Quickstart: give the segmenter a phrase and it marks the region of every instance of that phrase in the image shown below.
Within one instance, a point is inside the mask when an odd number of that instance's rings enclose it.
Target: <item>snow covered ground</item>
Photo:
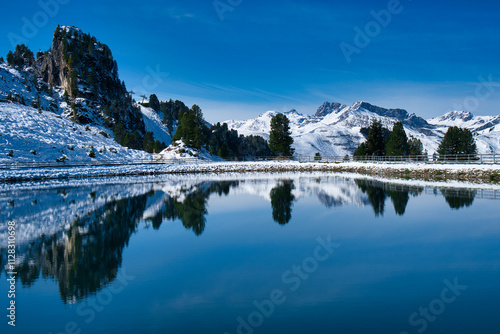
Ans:
[[[21,70],[12,67],[5,63],[0,63],[0,163],[17,162],[56,162],[56,159],[74,161],[131,160],[152,160],[153,156],[144,151],[131,150],[121,146],[113,140],[113,133],[104,123],[101,117],[101,106],[79,97],[76,102],[80,105],[81,112],[91,121],[92,125],[83,125],[75,124],[72,120],[72,112],[70,106],[63,99],[64,89],[61,87],[51,87],[49,93],[40,79],[36,80],[35,76],[37,69],[33,67],[26,67]],[[138,105],[142,114],[146,130],[152,132],[155,140],[163,142],[168,146],[171,142],[171,137],[166,126],[162,122],[163,115],[149,108]],[[91,151],[95,153],[95,157],[88,156]],[[19,102],[12,103],[7,100],[14,100]],[[35,108],[28,105],[39,106]],[[176,124],[172,131],[175,132]]]
[[[132,159],[139,160],[151,160],[153,156],[146,152],[124,148],[113,140],[111,132],[103,127],[77,125],[68,119],[49,111],[39,111],[34,108],[11,103],[0,103],[0,163],[15,162],[56,162],[56,159],[64,159],[70,161],[91,161]],[[88,155],[93,150],[95,154],[94,159]]]
[[[22,105],[0,101],[0,163],[56,162],[58,160],[64,160],[68,162],[95,162],[118,161],[171,159],[189,161],[221,161],[222,159],[212,155],[204,149],[199,151],[186,147],[181,141],[159,153],[153,155],[143,151],[125,148],[114,141],[112,132],[103,126],[83,125],[76,124],[67,118],[56,113],[37,109]],[[162,141],[169,145],[171,144],[171,138],[166,127],[161,123],[161,115],[151,109],[140,106],[146,127],[146,131],[151,131],[154,135],[154,139]],[[90,151],[94,152],[95,156],[91,157]]]
[[[201,148],[201,150],[194,149],[185,145],[184,142],[179,140],[173,143],[168,147],[158,154],[154,154],[154,160],[170,160],[190,162],[199,162],[222,161],[226,161],[218,156],[211,155],[205,148]]]
[[[157,178],[161,174],[188,174],[195,175],[226,173],[232,173],[249,174],[273,172],[316,172],[320,171],[343,172],[364,172],[369,171],[374,174],[383,174],[387,172],[404,173],[409,171],[427,173],[444,172],[457,175],[461,174],[466,175],[470,173],[485,173],[492,175],[500,173],[500,164],[445,164],[413,163],[371,163],[357,162],[335,163],[302,163],[294,161],[240,162],[225,162],[187,163],[180,160],[179,163],[173,163],[142,165],[100,166],[53,168],[22,168],[0,169],[0,181],[58,180],[54,182],[66,182],[62,179],[75,178],[89,178],[86,182],[104,182],[107,177],[120,176],[150,175],[151,179]],[[22,182],[12,183],[0,182],[0,190],[38,186],[40,182]],[[99,177],[99,179],[89,179],[93,177]],[[135,179],[131,178],[131,183]]]

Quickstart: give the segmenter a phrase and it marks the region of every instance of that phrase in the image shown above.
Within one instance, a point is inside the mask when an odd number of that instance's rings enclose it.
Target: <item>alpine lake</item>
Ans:
[[[245,333],[382,333],[386,334],[441,333],[500,334],[500,209],[500,191],[492,185],[472,188],[403,180],[383,180],[370,177],[329,173],[241,174],[176,175],[90,179],[3,185],[0,194],[0,245],[2,270],[0,275],[1,333],[83,334],[88,333]],[[15,264],[9,268],[9,226],[15,233]],[[14,304],[14,327],[11,319]]]

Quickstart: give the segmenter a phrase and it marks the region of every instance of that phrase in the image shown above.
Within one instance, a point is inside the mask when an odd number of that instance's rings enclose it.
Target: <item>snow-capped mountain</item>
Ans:
[[[452,111],[450,112],[445,114],[441,116],[429,119],[428,122],[432,124],[439,124],[451,126],[455,125],[472,120],[474,116],[471,112],[461,111]]]
[[[500,124],[500,116],[474,116],[472,113],[463,111],[452,111],[439,117],[429,119],[427,123],[434,125],[438,127],[445,127],[456,126],[469,128],[472,132],[478,132],[488,130],[488,132],[493,131],[496,126]]]
[[[500,153],[500,116],[474,116],[471,112],[457,111],[452,111],[442,116],[434,118],[428,120],[428,123],[434,126],[437,131],[445,133],[450,126],[456,126],[470,129],[476,137],[476,143],[479,153]]]
[[[373,120],[380,120],[383,126],[391,130],[394,124],[398,121],[402,122],[408,137],[413,137],[421,140],[425,149],[431,154],[436,151],[438,146],[448,127],[455,126],[467,127],[475,133],[479,153],[493,153],[500,152],[500,125],[500,116],[485,116],[475,117],[469,112],[452,112],[440,117],[431,119],[428,121],[403,109],[388,109],[375,106],[366,102],[361,101],[349,106],[338,103],[325,102],[311,116],[300,114],[294,109],[285,113],[289,119],[296,155],[312,156],[317,152],[324,156],[343,156],[347,154],[352,154],[356,147],[366,139],[360,132],[361,128],[369,127]],[[249,135],[260,135],[267,139],[269,138],[271,118],[276,115],[277,111],[267,111],[256,118],[244,121],[238,121],[230,120],[225,122],[229,128],[237,130],[240,134]]]

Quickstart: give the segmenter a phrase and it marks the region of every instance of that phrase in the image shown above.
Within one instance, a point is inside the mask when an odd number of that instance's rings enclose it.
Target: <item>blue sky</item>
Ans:
[[[294,108],[305,114],[312,114],[325,100],[351,104],[361,99],[388,108],[403,108],[426,118],[440,115],[451,110],[464,109],[479,115],[497,115],[500,111],[500,26],[498,1],[363,0],[352,2],[347,1],[249,0],[122,1],[118,3],[109,1],[43,0],[3,3],[1,12],[0,55],[6,55],[13,41],[25,42],[33,51],[50,48],[53,31],[57,25],[75,25],[110,47],[118,63],[120,76],[131,90],[147,94],[156,93],[160,99],[181,99],[189,105],[196,103],[202,107],[206,119],[213,122],[229,119],[246,119],[268,110],[284,111]]]

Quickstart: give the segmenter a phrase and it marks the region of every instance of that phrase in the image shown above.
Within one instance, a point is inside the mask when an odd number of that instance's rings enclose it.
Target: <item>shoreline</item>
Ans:
[[[321,172],[352,173],[390,178],[411,179],[426,181],[444,181],[451,180],[478,183],[495,184],[500,182],[500,164],[452,164],[418,163],[350,162],[334,163],[283,161],[268,161],[264,162],[225,162],[197,163],[169,165],[129,165],[101,167],[96,166],[14,169],[0,169],[0,183],[14,183],[30,181],[38,181],[64,179],[93,178],[127,176],[150,176],[166,174],[208,174],[260,172],[264,173],[275,172]]]

